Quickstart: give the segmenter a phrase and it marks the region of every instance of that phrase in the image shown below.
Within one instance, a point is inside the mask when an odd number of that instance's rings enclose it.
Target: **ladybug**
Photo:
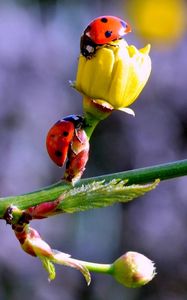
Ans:
[[[109,43],[116,40],[124,38],[124,37],[127,33],[131,32],[131,28],[129,24],[121,19],[117,17],[113,16],[101,16],[97,18],[91,21],[91,22],[84,31],[82,36],[81,37],[80,48],[82,55],[89,59],[95,54],[98,47]]]
[[[50,157],[53,161],[55,163],[59,166],[62,167],[64,164],[66,160],[70,146],[75,134],[76,134],[77,129],[81,128],[83,124],[83,119],[81,116],[75,115],[70,115],[58,121],[49,129],[46,139],[46,146],[48,153]]]

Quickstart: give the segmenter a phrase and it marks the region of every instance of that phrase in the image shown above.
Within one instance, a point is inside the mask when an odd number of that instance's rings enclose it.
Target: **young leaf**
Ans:
[[[128,180],[114,179],[107,183],[103,181],[95,182],[76,188],[74,188],[60,195],[58,199],[60,203],[57,208],[59,212],[73,213],[76,212],[83,211],[95,208],[100,208],[112,205],[119,202],[127,202],[141,196],[155,188],[158,184],[160,180],[158,179],[152,183],[141,185],[137,184],[127,185]]]

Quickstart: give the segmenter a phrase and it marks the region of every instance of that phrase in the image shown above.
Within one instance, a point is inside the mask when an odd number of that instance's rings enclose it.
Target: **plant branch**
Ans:
[[[85,179],[80,180],[75,186],[78,187],[92,183],[95,181],[100,181],[104,180],[106,183],[114,179],[119,179],[123,180],[128,179],[128,184],[144,184],[155,181],[158,177],[161,181],[187,175],[187,159],[170,163],[143,168],[128,171],[107,175]],[[49,186],[41,189],[37,191],[17,196],[15,196],[0,198],[0,218],[2,218],[6,210],[10,205],[14,205],[21,209],[26,209],[33,206],[43,203],[47,201],[53,201],[59,197],[63,193],[68,191],[72,189],[72,185],[63,181],[61,181]]]
[[[95,180],[104,180],[108,182],[109,181],[116,178],[121,179],[128,179],[128,184],[142,184],[151,182],[158,178],[162,181],[164,180],[173,179],[179,177],[186,176],[187,174],[187,159],[183,160],[181,160],[169,163],[162,164],[149,167],[142,168],[116,173],[111,174],[97,177],[88,178],[83,180],[78,183],[79,185],[84,183],[85,184],[91,182]]]

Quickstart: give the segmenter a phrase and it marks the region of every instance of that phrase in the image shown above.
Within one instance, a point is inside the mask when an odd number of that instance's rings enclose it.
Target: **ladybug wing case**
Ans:
[[[75,128],[73,123],[68,121],[62,120],[60,120],[51,127],[47,135],[46,142],[46,146],[48,153],[50,157],[53,161],[56,164],[61,167],[63,166],[66,160],[69,148],[74,135],[74,132]]]

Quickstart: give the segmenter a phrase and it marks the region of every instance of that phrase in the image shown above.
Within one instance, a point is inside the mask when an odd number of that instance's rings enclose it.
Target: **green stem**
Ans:
[[[76,263],[78,263],[84,266],[91,272],[103,273],[107,274],[111,274],[113,270],[113,264],[103,264],[95,263],[84,261],[73,259],[70,260],[73,261]]]
[[[139,184],[148,183],[153,181],[158,178],[162,181],[165,180],[183,176],[187,175],[187,160],[183,160],[174,162],[160,165],[127,171],[118,173],[85,179],[80,180],[76,185],[76,187],[90,183],[94,181],[99,181],[104,180],[108,182],[113,179],[128,179],[128,184]],[[52,201],[58,198],[62,193],[71,189],[72,185],[62,181],[52,185],[31,193],[26,194],[22,195],[0,198],[0,218],[2,218],[8,206],[12,204],[16,206],[21,209],[25,209],[47,201]]]
[[[100,120],[94,118],[89,114],[85,114],[85,124],[84,129],[89,139],[90,139],[91,136],[96,127],[100,121]]]
[[[98,124],[101,121],[107,118],[112,112],[113,108],[106,106],[106,103],[103,105],[97,103],[92,99],[86,96],[84,96],[83,99],[83,106],[85,122],[84,130],[85,130],[89,139],[90,139],[91,136],[95,128]]]
[[[161,181],[175,178],[185,176],[187,175],[187,159],[183,160],[173,162],[157,165],[149,167],[142,168],[116,173],[111,174],[102,176],[94,177],[82,180],[78,183],[78,185],[82,184],[86,184],[94,181],[95,180],[104,180],[108,182],[109,181],[115,178],[124,179],[128,179],[128,184],[142,184],[151,182],[159,178]]]

